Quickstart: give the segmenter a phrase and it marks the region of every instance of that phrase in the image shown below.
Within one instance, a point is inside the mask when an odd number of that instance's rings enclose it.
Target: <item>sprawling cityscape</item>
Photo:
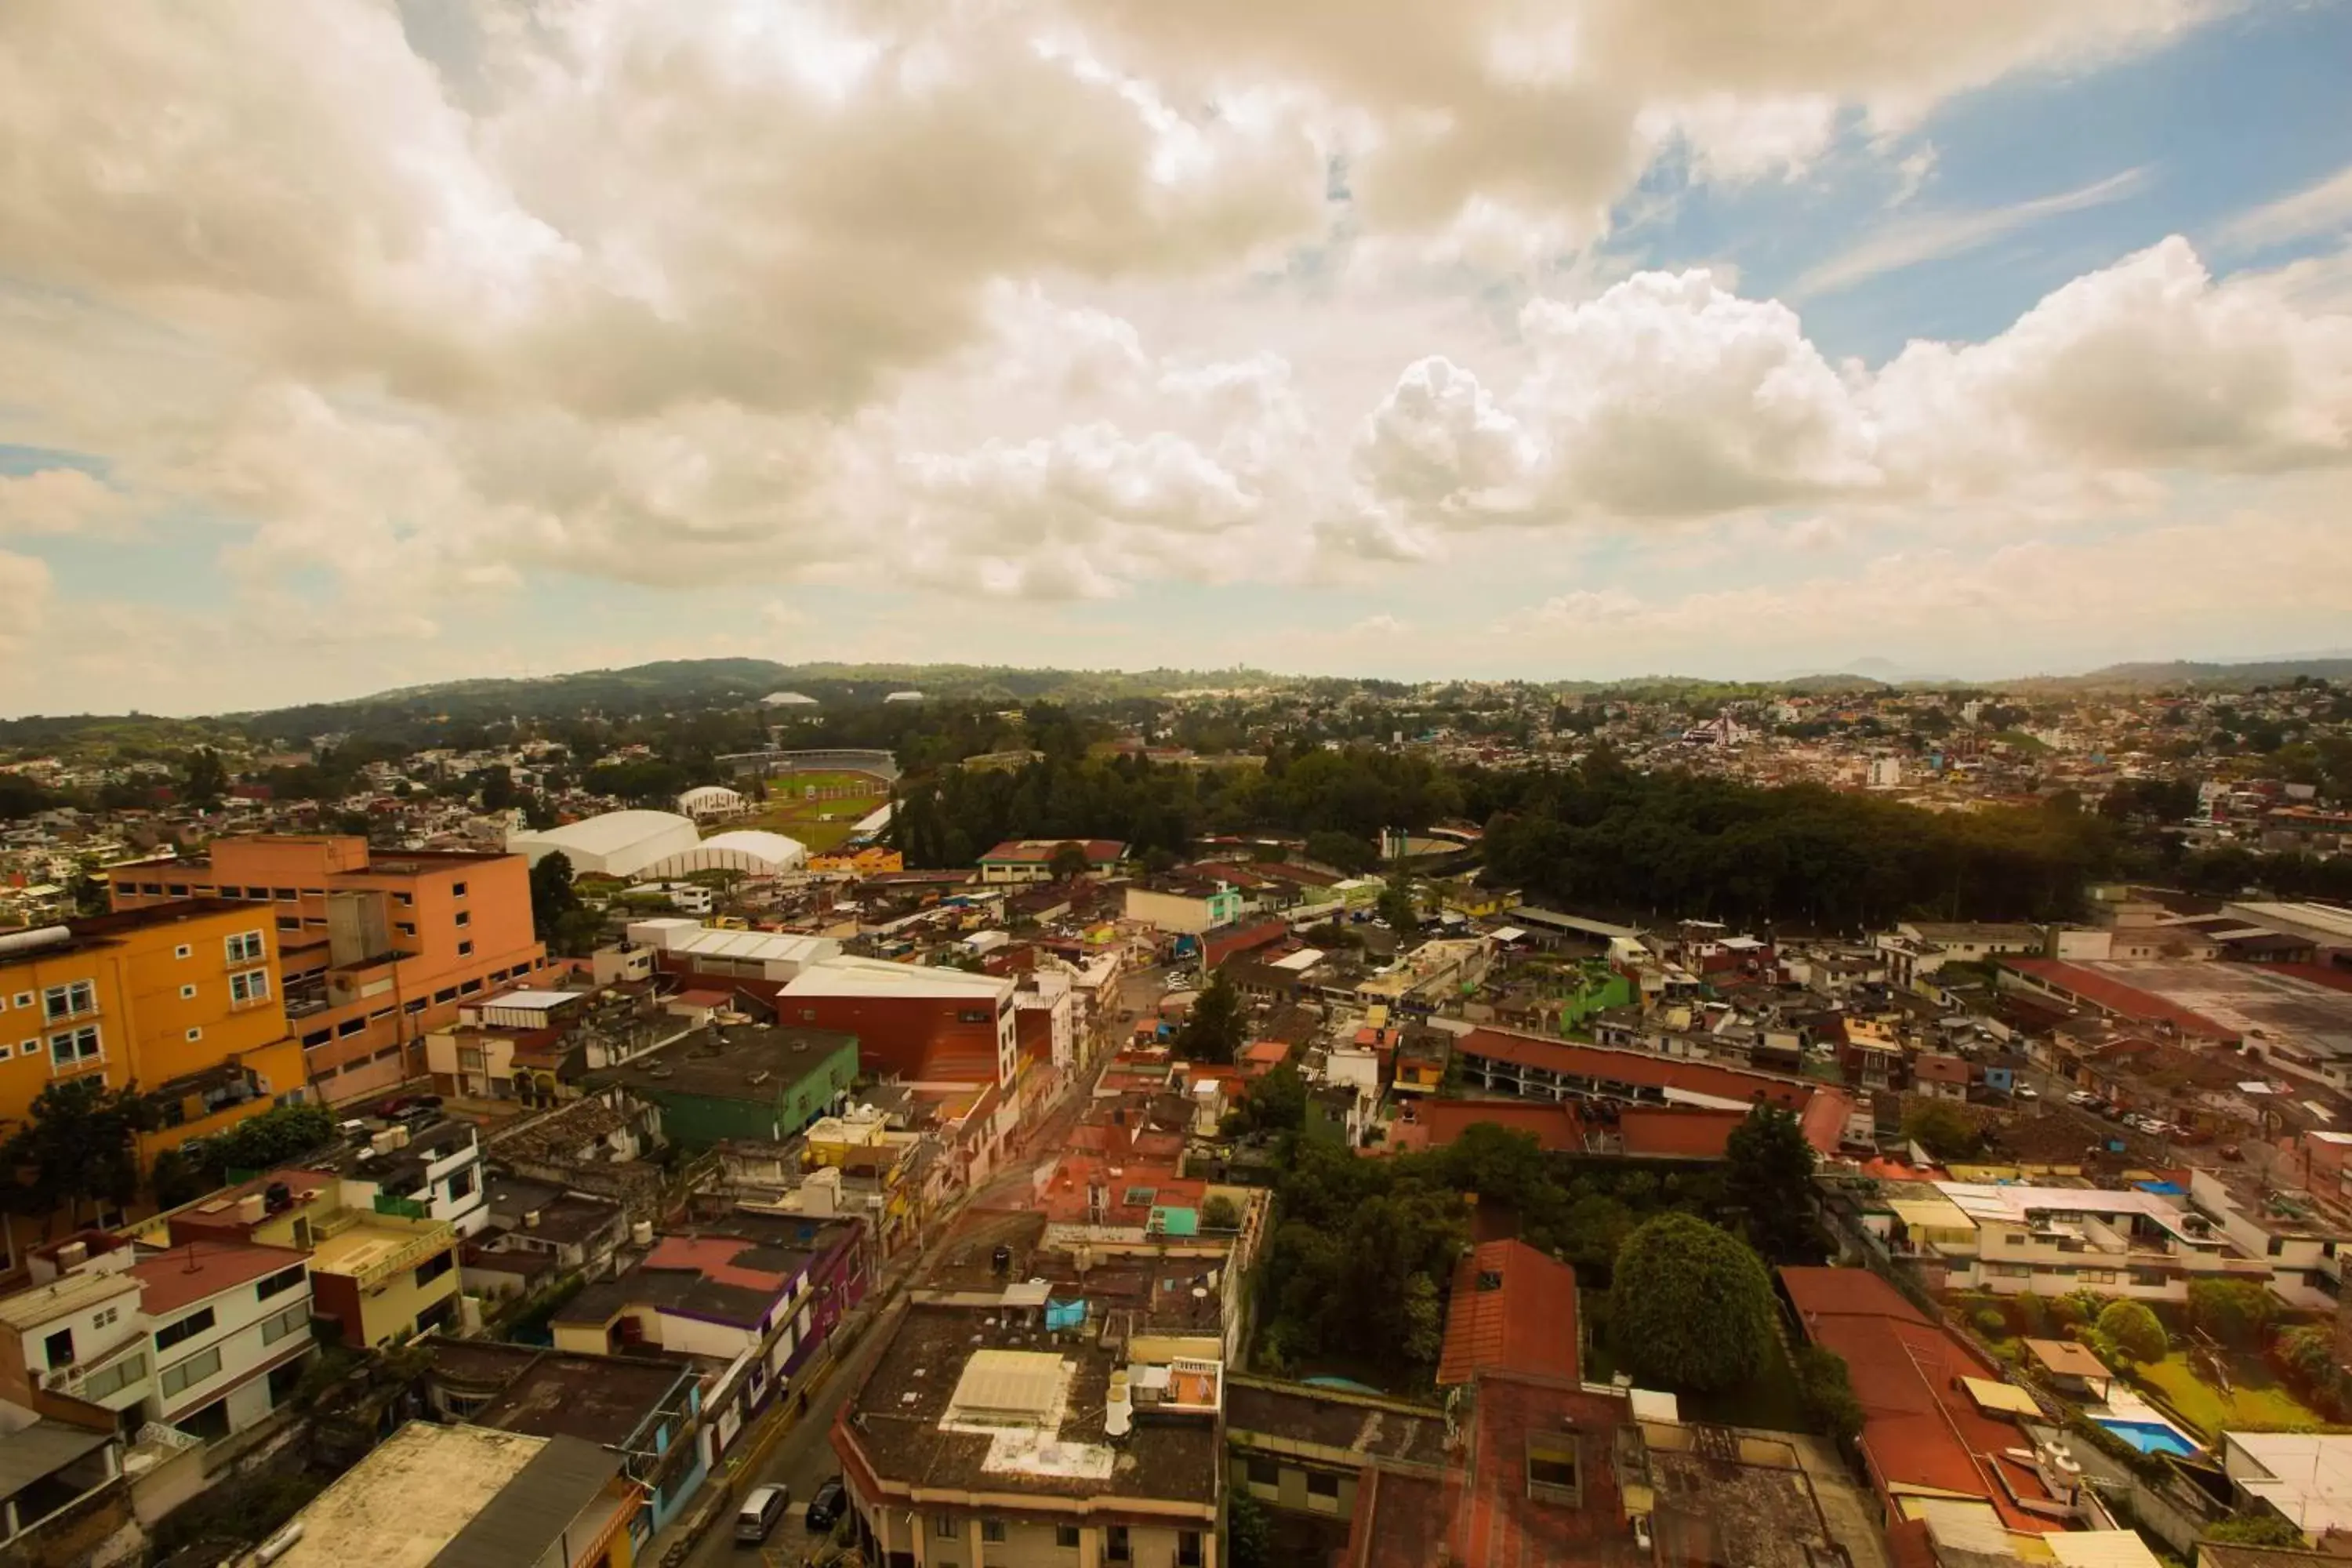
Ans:
[[[2327,1537],[2352,1375],[2352,668],[2151,673],[1988,690],[1818,678],[1778,689],[1662,681],[1615,688],[761,665],[737,659],[455,688],[229,718],[0,721],[0,994],[11,1036],[0,1400],[26,1412],[16,1520],[26,1550],[59,1563],[130,1538],[238,1562],[721,1562],[747,1537],[782,1563],[1225,1563],[2103,1562]]]
[[[2352,0],[0,0],[0,1568],[2348,1568],[2352,1509]]]

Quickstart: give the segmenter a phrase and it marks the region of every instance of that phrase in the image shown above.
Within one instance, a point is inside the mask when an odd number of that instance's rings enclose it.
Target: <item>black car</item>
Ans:
[[[845,1496],[843,1483],[837,1476],[822,1483],[813,1494],[805,1510],[805,1527],[812,1533],[830,1532],[842,1515]]]

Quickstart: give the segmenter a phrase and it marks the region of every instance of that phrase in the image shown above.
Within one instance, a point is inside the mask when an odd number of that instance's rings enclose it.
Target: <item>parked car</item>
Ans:
[[[2066,1104],[2079,1108],[2087,1108],[2096,1103],[2096,1097],[2089,1091],[2079,1089],[2069,1093],[2066,1097]]]
[[[2018,1085],[2013,1091],[2013,1099],[2024,1101],[2034,1101],[2040,1099],[2039,1091],[2031,1085]]]
[[[838,1476],[824,1481],[814,1491],[806,1509],[804,1520],[806,1529],[813,1533],[829,1532],[842,1516],[845,1499],[844,1484]]]
[[[739,1546],[762,1544],[789,1508],[791,1499],[789,1486],[782,1484],[761,1486],[746,1496],[737,1516],[734,1538]]]

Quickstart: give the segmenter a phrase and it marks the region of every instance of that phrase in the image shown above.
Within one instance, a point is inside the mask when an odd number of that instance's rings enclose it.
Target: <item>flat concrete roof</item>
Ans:
[[[278,1568],[346,1568],[360,1563],[373,1568],[425,1568],[550,1442],[549,1438],[470,1426],[413,1421],[404,1426],[330,1486],[298,1514],[303,1535],[277,1563]]]

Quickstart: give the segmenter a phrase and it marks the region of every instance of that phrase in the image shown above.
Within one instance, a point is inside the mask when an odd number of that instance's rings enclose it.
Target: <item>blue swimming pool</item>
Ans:
[[[2095,1416],[2095,1422],[2132,1447],[2145,1453],[2188,1456],[2195,1452],[2195,1448],[2170,1426],[2161,1423]]]

